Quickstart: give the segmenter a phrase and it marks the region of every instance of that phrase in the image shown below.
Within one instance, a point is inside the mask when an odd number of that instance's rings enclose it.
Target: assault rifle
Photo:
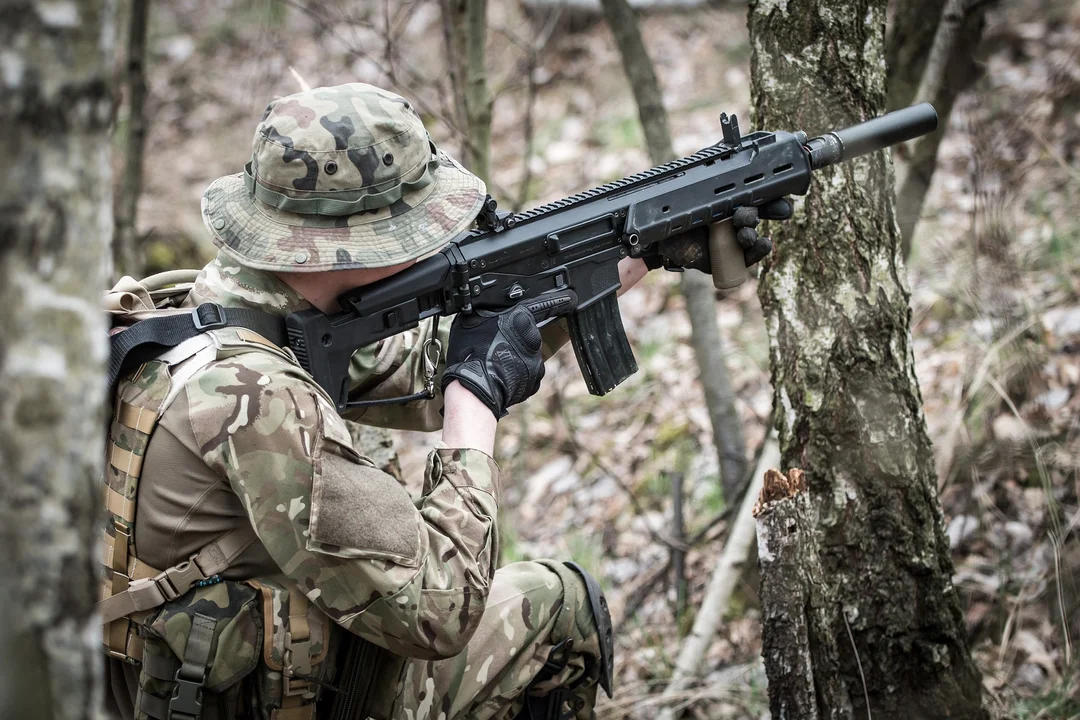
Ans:
[[[930,104],[921,104],[808,140],[804,132],[755,132],[741,136],[736,117],[721,116],[723,140],[695,154],[513,216],[496,212],[495,202],[488,196],[477,220],[478,229],[464,232],[439,253],[384,280],[343,293],[338,300],[343,311],[328,315],[314,309],[289,314],[286,321],[288,343],[303,366],[337,403],[339,410],[362,403],[348,402],[348,363],[355,350],[415,327],[422,319],[483,309],[497,311],[524,303],[541,325],[566,316],[572,344],[590,393],[603,396],[638,369],[621,322],[616,296],[620,284],[617,264],[621,259],[658,251],[676,260],[676,264],[710,270],[717,290],[731,290],[747,278],[743,252],[730,221],[737,207],[762,205],[789,194],[806,195],[813,171],[927,134],[937,128],[937,114]]]

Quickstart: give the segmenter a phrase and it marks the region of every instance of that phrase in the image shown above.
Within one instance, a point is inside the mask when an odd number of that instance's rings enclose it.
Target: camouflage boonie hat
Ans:
[[[365,84],[354,83],[301,92],[270,102],[254,135],[252,157],[244,172],[217,179],[203,195],[202,217],[217,246],[243,266],[272,271],[319,271],[392,266],[435,253],[473,222],[486,194],[485,184],[433,145],[418,115],[402,96]]]

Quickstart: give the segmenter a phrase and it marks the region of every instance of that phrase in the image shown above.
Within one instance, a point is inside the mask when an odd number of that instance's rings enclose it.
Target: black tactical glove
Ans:
[[[706,273],[711,272],[708,254],[708,227],[700,226],[652,246],[641,256],[650,270],[662,267],[670,270],[697,269]],[[770,238],[759,236],[756,229],[761,219],[770,220],[787,220],[793,215],[793,204],[786,198],[779,198],[761,207],[745,206],[736,209],[732,219],[738,243],[743,250],[745,265],[749,268],[768,255],[773,247]]]
[[[791,218],[793,213],[793,204],[786,198],[779,198],[759,208],[752,206],[745,206],[736,209],[732,219],[736,230],[736,238],[739,244],[743,248],[746,267],[750,267],[758,262],[768,255],[772,248],[772,243],[770,238],[759,236],[756,229],[761,219],[768,220],[786,220]]]
[[[442,390],[453,380],[458,380],[489,408],[498,419],[507,415],[507,408],[523,401],[536,392],[545,373],[541,352],[541,336],[531,312],[520,306],[499,313],[480,310],[457,315],[451,328],[445,370],[442,377]]]

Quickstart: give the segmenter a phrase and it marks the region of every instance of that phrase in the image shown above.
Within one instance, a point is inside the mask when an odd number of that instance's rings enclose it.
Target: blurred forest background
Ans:
[[[984,0],[962,4],[957,53],[939,80],[955,97],[924,204],[901,200],[900,225],[911,238],[908,268],[915,356],[969,639],[992,707],[1000,716],[1031,719],[1080,717],[1080,499],[1080,41],[1080,4],[1069,0]],[[652,166],[634,95],[599,2],[490,1],[485,35],[487,84],[492,99],[489,158],[482,135],[464,140],[468,120],[460,64],[447,59],[448,27],[439,1],[126,0],[120,15],[116,73],[123,89],[114,138],[118,264],[137,277],[165,269],[202,266],[214,253],[198,216],[201,193],[215,177],[239,171],[248,158],[252,131],[268,100],[300,89],[363,80],[412,98],[437,143],[471,164],[488,163],[489,190],[503,209],[527,208]],[[496,453],[504,471],[503,560],[571,556],[603,580],[617,627],[617,695],[601,706],[601,717],[651,717],[739,508],[740,479],[721,472],[716,443],[738,448],[735,468],[751,469],[766,439],[772,405],[767,337],[754,281],[715,304],[739,438],[716,434],[702,392],[680,276],[658,271],[620,302],[641,371],[603,400],[589,395],[568,347],[552,361],[540,395],[501,424]],[[676,154],[686,155],[719,140],[719,112],[737,113],[750,131],[750,46],[745,2],[670,2],[641,7],[640,30],[658,77]],[[678,698],[693,718],[761,718],[768,712],[753,558],[734,582],[718,633],[700,664],[704,681]],[[912,102],[943,1],[897,0],[887,33],[894,106]],[[404,478],[418,479],[433,436],[393,434]],[[145,52],[145,85],[126,83],[130,60]]]

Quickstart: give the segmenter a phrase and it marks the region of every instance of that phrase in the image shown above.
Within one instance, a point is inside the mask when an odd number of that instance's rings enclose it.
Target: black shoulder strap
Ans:
[[[257,333],[279,347],[287,347],[284,318],[257,310],[241,308],[225,308],[215,303],[204,303],[187,313],[151,318],[137,322],[110,338],[110,360],[108,372],[108,390],[112,392],[119,377],[138,365],[151,359],[189,339],[210,330],[226,327],[242,327]]]

